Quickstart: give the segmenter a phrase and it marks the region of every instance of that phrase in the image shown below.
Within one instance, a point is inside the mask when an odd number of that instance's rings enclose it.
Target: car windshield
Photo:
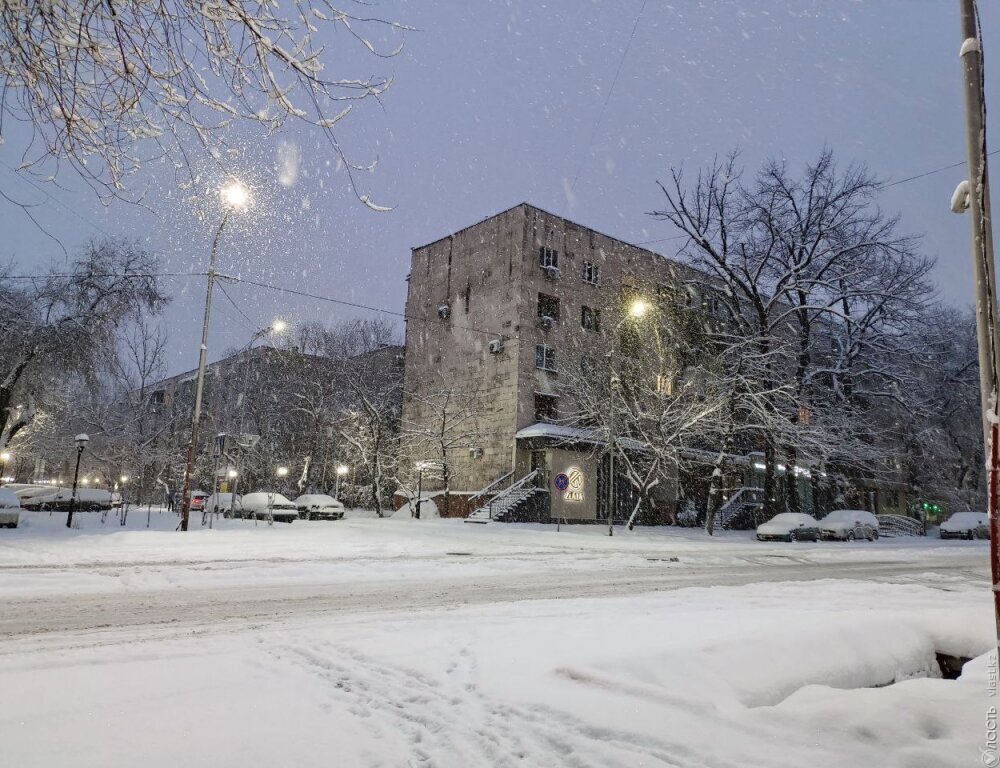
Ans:
[[[856,510],[838,510],[830,513],[824,518],[824,522],[834,523],[837,522],[853,522],[856,520],[862,520],[866,517],[867,513]]]
[[[976,524],[987,519],[987,515],[983,513],[964,512],[952,515],[948,522],[958,524]]]
[[[770,522],[775,523],[796,523],[802,522],[802,515],[797,513],[781,513],[772,518]]]

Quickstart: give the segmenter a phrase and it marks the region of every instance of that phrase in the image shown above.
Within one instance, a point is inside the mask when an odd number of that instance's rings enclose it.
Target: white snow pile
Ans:
[[[430,496],[423,496],[420,502],[420,510],[421,520],[441,517],[436,504]],[[396,511],[391,516],[392,519],[408,519],[413,518],[417,504],[417,500],[415,499],[411,502],[405,503]]]

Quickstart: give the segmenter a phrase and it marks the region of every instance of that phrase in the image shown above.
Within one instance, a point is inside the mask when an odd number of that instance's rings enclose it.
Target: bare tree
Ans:
[[[382,518],[389,481],[396,476],[399,449],[402,382],[399,374],[378,365],[364,365],[349,382],[354,403],[345,413],[339,433],[347,445],[352,463],[368,481],[370,492],[369,498],[377,515]]]
[[[435,479],[442,485],[444,509],[448,510],[450,502],[450,486],[454,465],[461,453],[478,446],[482,439],[482,434],[478,419],[480,408],[480,392],[457,386],[444,385],[425,394],[409,394],[416,419],[403,423],[401,437],[405,445],[405,455],[421,460],[433,462],[435,469]],[[413,485],[411,475],[417,470],[412,467],[400,467],[401,484],[408,487]]]
[[[149,253],[129,243],[110,241],[90,246],[84,255],[64,272],[52,272],[48,276],[17,283],[0,276],[0,447],[5,447],[23,430],[31,425],[59,380],[68,375],[93,376],[103,351],[113,346],[117,327],[126,319],[162,307],[166,300],[155,277],[156,259]]]
[[[737,423],[754,429],[765,454],[764,503],[772,508],[780,495],[788,509],[800,511],[799,482],[793,468],[805,462],[865,472],[885,461],[891,451],[874,415],[889,402],[903,404],[909,348],[902,342],[907,328],[919,318],[932,297],[927,278],[932,262],[918,255],[914,239],[897,233],[897,219],[885,216],[875,203],[880,184],[861,166],[839,170],[830,151],[825,151],[796,178],[781,163],[768,162],[749,184],[743,181],[735,153],[700,173],[692,189],[686,188],[681,171],[673,170],[669,186],[661,185],[668,205],[652,215],[670,222],[689,238],[681,251],[704,276],[697,288],[717,309],[721,321],[715,334],[730,373],[744,383],[732,390],[732,413]],[[776,484],[780,460],[787,468],[783,489]]]
[[[360,56],[391,57],[401,51],[402,24],[369,16],[364,2],[339,7],[326,0],[295,0],[287,4],[177,0],[161,4],[135,0],[95,3],[73,0],[63,3],[17,0],[0,4],[0,117],[32,124],[35,133],[22,167],[39,169],[46,159],[68,162],[103,193],[118,194],[125,177],[141,165],[140,142],[150,143],[155,152],[173,157],[177,164],[186,165],[185,148],[192,138],[216,158],[225,148],[225,130],[235,123],[254,123],[273,133],[291,118],[319,128],[344,162],[353,186],[354,174],[334,130],[358,100],[379,99],[392,81],[389,76],[352,76],[344,70],[352,54],[350,46],[338,46],[334,57],[329,49],[332,38],[353,41]],[[358,198],[372,208],[378,207],[354,185]],[[357,69],[368,69],[359,59]]]
[[[89,397],[81,397],[80,417],[86,424],[86,430],[91,436],[90,455],[106,467],[106,475],[111,478],[129,475],[133,498],[150,498],[155,488],[163,484],[162,474],[173,459],[180,461],[181,457],[164,437],[175,427],[164,407],[162,390],[157,387],[165,375],[164,355],[167,337],[152,316],[140,315],[119,329],[117,343],[101,366],[96,386],[89,390]]]

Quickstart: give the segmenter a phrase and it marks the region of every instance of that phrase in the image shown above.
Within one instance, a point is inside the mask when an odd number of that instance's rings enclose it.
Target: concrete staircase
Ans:
[[[513,517],[519,506],[540,491],[534,482],[538,475],[538,470],[534,470],[507,488],[494,495],[490,501],[469,514],[464,522],[484,524],[491,522],[504,522]]]
[[[763,505],[763,489],[755,487],[745,486],[736,491],[715,513],[714,527],[726,530],[738,515],[760,509]]]

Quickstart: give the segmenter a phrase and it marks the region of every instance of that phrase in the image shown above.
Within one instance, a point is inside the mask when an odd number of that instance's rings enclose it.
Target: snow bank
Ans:
[[[424,497],[420,502],[420,520],[440,518],[439,511],[436,504],[431,497]],[[397,520],[414,518],[414,514],[416,509],[416,502],[414,501],[411,508],[411,503],[407,502],[391,515],[391,518]]]

